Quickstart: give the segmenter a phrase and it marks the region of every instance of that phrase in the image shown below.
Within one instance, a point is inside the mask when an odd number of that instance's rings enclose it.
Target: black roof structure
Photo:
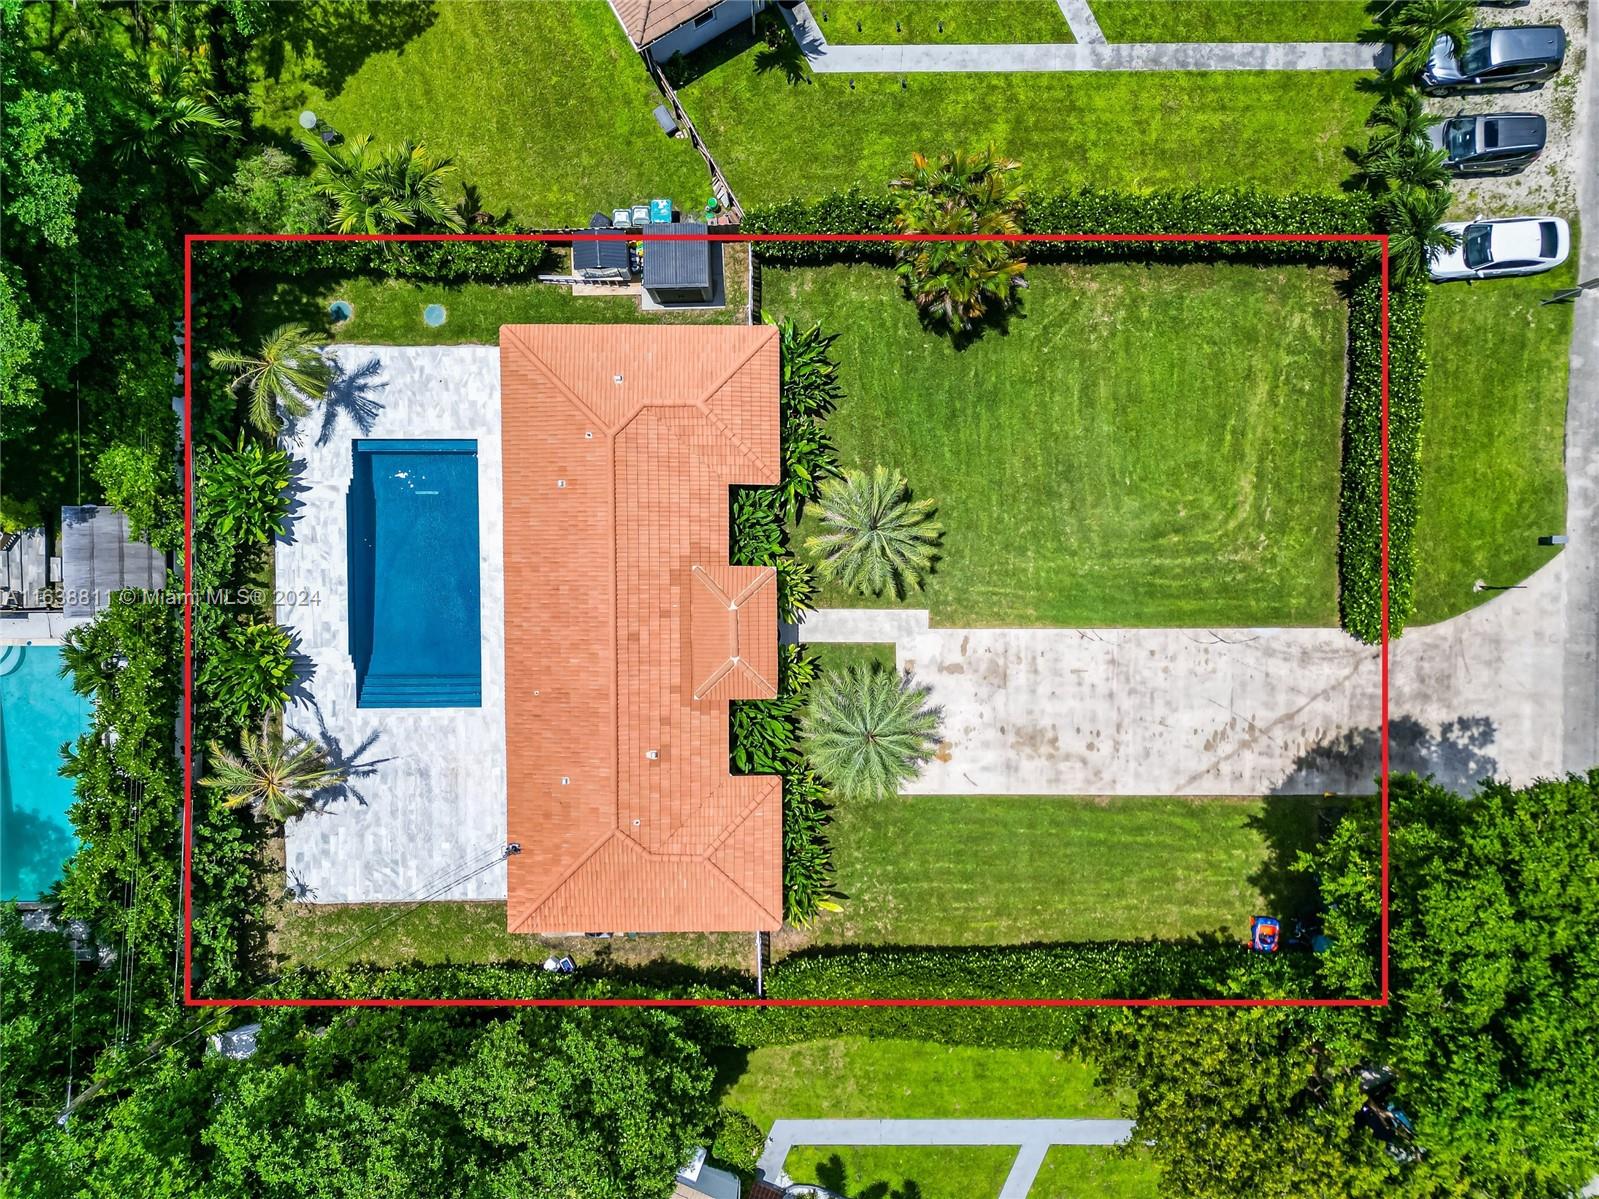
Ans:
[[[627,244],[624,240],[585,241],[578,239],[573,242],[572,248],[574,273],[595,270],[619,270],[626,272],[629,267]],[[595,214],[588,226],[598,232],[613,233],[610,220],[602,214]]]
[[[650,240],[645,244],[643,285],[648,289],[709,289],[712,283],[711,260],[714,245],[706,240],[678,240],[660,241]],[[675,223],[668,227],[672,233],[704,234],[707,228],[701,223]]]

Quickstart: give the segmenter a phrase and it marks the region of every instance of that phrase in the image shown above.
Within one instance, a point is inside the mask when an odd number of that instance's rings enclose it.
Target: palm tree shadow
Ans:
[[[287,507],[282,521],[282,531],[277,540],[284,544],[295,544],[295,527],[305,507],[302,497],[309,489],[303,480],[307,464],[302,457],[290,461],[290,482],[284,493],[288,501]]]
[[[368,756],[383,734],[375,729],[351,750],[346,751],[342,741],[329,730],[319,705],[310,700],[307,704],[313,714],[317,727],[315,737],[302,728],[288,726],[294,735],[314,740],[321,745],[330,763],[343,774],[341,781],[317,792],[307,806],[308,810],[324,811],[335,802],[352,800],[364,807],[371,805],[355,781],[375,776],[379,767],[394,759],[388,757],[374,758]]]
[[[333,438],[341,415],[346,415],[363,436],[371,433],[384,407],[377,395],[388,385],[378,380],[382,372],[381,360],[374,356],[353,369],[348,369],[336,358],[330,358],[331,377],[321,409],[321,425],[315,444],[319,447],[327,445]]]

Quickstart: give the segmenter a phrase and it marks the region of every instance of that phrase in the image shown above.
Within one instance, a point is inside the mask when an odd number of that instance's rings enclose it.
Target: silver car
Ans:
[[[1536,274],[1552,269],[1565,261],[1570,251],[1570,231],[1566,221],[1557,216],[1517,217],[1442,224],[1441,228],[1456,235],[1457,243],[1453,250],[1432,252],[1428,272],[1434,281],[1468,280]]]

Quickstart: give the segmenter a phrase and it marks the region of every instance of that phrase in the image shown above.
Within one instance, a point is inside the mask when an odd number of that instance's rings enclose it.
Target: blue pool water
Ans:
[[[0,646],[0,900],[37,900],[60,876],[62,866],[77,846],[67,813],[75,799],[74,783],[60,775],[62,746],[80,736],[90,725],[91,703],[73,692],[68,681],[60,676],[62,661],[59,647],[34,645]]]
[[[481,705],[481,663],[477,461],[476,441],[355,440],[354,471],[347,502],[350,592],[350,643],[356,675],[358,708],[476,707]]]

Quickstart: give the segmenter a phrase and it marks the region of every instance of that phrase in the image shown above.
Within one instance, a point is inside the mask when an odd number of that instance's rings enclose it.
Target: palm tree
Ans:
[[[205,98],[198,72],[189,64],[172,59],[152,73],[147,93],[148,103],[130,110],[132,125],[117,148],[114,158],[120,166],[137,157],[152,163],[165,163],[176,167],[196,189],[210,181],[214,167],[208,142],[214,137],[237,138],[240,121],[226,117]]]
[[[331,377],[330,365],[320,352],[329,339],[296,323],[280,324],[266,338],[254,357],[232,349],[213,350],[208,358],[213,368],[236,374],[232,388],[247,387],[250,397],[249,420],[262,433],[275,434],[279,426],[277,411],[280,407],[292,416],[303,416],[325,396]]]
[[[1441,36],[1449,38],[1456,56],[1463,54],[1473,6],[1471,0],[1404,0],[1387,13],[1382,29],[1396,50],[1392,73],[1396,78],[1411,78],[1425,66],[1434,45]]]
[[[845,798],[885,799],[897,794],[900,783],[916,777],[919,767],[937,749],[940,711],[927,705],[928,687],[914,685],[908,672],[902,676],[892,671],[857,665],[841,672],[825,672],[813,691],[800,723],[806,754],[817,771]]]
[[[324,749],[298,734],[289,738],[265,721],[260,733],[243,732],[240,752],[236,754],[213,742],[209,745],[214,767],[211,775],[200,782],[223,793],[225,807],[252,807],[274,822],[283,822],[301,813],[316,794],[345,781],[346,770],[332,763]]]
[[[1366,125],[1374,130],[1367,145],[1367,154],[1378,154],[1398,146],[1408,146],[1424,140],[1428,130],[1444,119],[1427,111],[1421,93],[1413,87],[1406,87],[1399,91],[1384,97],[1375,108]]]
[[[880,595],[889,588],[902,597],[909,582],[920,586],[923,576],[930,571],[942,530],[933,517],[935,506],[931,499],[913,500],[904,477],[879,465],[870,473],[851,471],[842,478],[830,478],[822,484],[819,502],[824,533],[807,538],[806,550],[819,555],[818,570],[823,577],[859,594]]]
[[[901,243],[898,272],[921,310],[942,320],[953,330],[967,330],[995,304],[1002,308],[1012,301],[1025,265],[1004,241],[971,241],[972,235],[1013,235],[1018,233],[1023,190],[1013,174],[1020,164],[1000,157],[992,147],[982,152],[946,151],[933,160],[920,153],[914,155],[910,173],[889,183],[899,194],[895,228],[906,234],[956,236],[963,240]]]
[[[1446,188],[1451,178],[1445,166],[1446,152],[1419,141],[1406,144],[1400,143],[1367,158],[1364,169],[1370,178],[1400,187]]]
[[[1447,191],[1406,185],[1391,192],[1383,207],[1383,220],[1389,240],[1389,254],[1394,281],[1402,285],[1427,278],[1429,264],[1436,253],[1454,248],[1458,242],[1456,235],[1440,227],[1449,207],[1450,197]]]
[[[333,200],[332,230],[342,233],[384,233],[403,229],[441,229],[460,232],[465,223],[461,208],[446,201],[444,189],[456,171],[450,159],[434,159],[425,146],[407,141],[386,150],[373,149],[369,135],[360,135],[344,145],[332,146],[312,137],[304,141],[316,165],[313,177],[320,192]]]

